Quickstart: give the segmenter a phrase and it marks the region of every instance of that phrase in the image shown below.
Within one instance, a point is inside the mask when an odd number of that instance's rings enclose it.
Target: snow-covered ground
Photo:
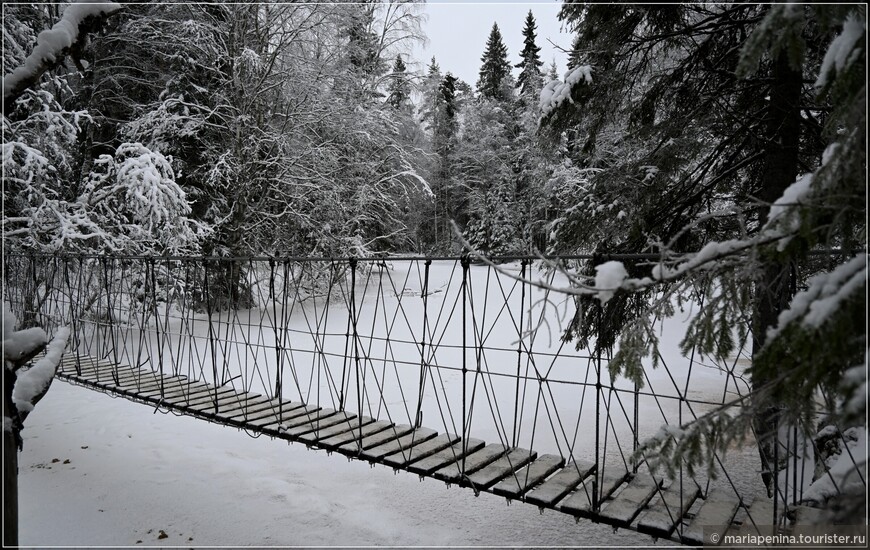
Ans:
[[[569,516],[549,510],[541,516],[536,507],[516,502],[509,507],[503,498],[452,487],[433,480],[419,481],[417,476],[361,462],[264,437],[253,439],[243,432],[191,418],[156,413],[149,407],[57,381],[27,420],[20,463],[21,545],[33,547],[80,545],[84,546],[159,545],[199,546],[364,545],[449,545],[590,546],[652,544],[650,537],[585,521],[577,523]],[[161,529],[168,537],[159,539]]]
[[[415,476],[315,451],[185,417],[158,413],[146,406],[57,382],[27,421],[21,465],[22,544],[33,546],[155,544],[182,545],[623,545],[650,544],[651,538],[570,518],[520,503],[507,507],[504,499],[427,480],[421,484]],[[570,344],[562,349],[558,336],[567,321],[565,304],[527,287],[524,294],[515,281],[484,266],[469,267],[467,342],[481,342],[489,349],[479,358],[471,347],[464,357],[473,372],[479,359],[486,376],[468,375],[468,418],[475,407],[469,435],[492,443],[511,438],[513,412],[519,410],[518,446],[594,461],[595,390],[581,385],[594,382],[594,365]],[[284,367],[284,396],[335,408],[337,378],[348,379],[343,391],[353,405],[358,387],[354,366],[346,367],[348,313],[339,296],[327,316],[326,301],[310,298],[300,303],[270,304],[214,318],[181,316],[162,323],[163,336],[135,328],[89,341],[90,353],[114,354],[113,342],[127,342],[120,354],[132,362],[144,345],[154,358],[158,347],[190,376],[216,353],[226,378],[241,377],[240,389],[262,392]],[[356,294],[362,363],[361,380],[369,385],[362,414],[412,424],[419,390],[421,329],[426,325],[427,363],[432,365],[421,406],[425,426],[459,434],[463,399],[462,352],[461,286],[455,262],[433,262],[428,283],[428,321],[424,322],[420,264],[393,263],[390,268],[357,285]],[[686,391],[688,398],[714,403],[734,393],[735,379],[701,360],[690,375],[677,349],[690,310],[662,324],[662,357],[671,369],[650,369],[645,390],[672,396]],[[605,468],[625,469],[636,408],[632,393],[606,391],[601,423]],[[666,419],[672,424],[689,421],[692,413],[685,406],[680,417],[678,400],[639,395],[636,410],[642,438],[653,435]],[[750,492],[758,481],[753,450],[734,451],[735,483]],[[523,330],[546,318],[535,338],[528,337],[517,362],[519,311],[524,311]],[[530,377],[519,395],[515,377],[518,368]],[[275,355],[276,340],[292,347],[280,360]],[[693,412],[700,415],[709,405],[694,403]],[[313,327],[324,336],[315,339],[305,333]],[[209,379],[210,365],[198,373]],[[623,379],[615,387],[631,390]],[[519,264],[504,267],[519,273]]]

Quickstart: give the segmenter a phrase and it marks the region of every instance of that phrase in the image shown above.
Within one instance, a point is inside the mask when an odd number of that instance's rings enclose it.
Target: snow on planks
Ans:
[[[556,503],[573,490],[595,469],[595,464],[581,461],[572,461],[546,481],[526,495],[524,500],[543,508],[554,507]]]
[[[497,495],[503,496],[509,499],[514,499],[518,498],[559,469],[564,466],[565,460],[561,457],[553,455],[543,455],[528,466],[523,468],[505,479],[492,488],[492,492]]]
[[[624,527],[629,526],[632,521],[652,498],[661,484],[661,480],[655,480],[651,475],[644,473],[639,473],[617,494],[613,500],[604,504],[599,514],[606,521],[614,525]]]
[[[700,489],[692,482],[686,481],[682,487],[678,481],[674,481],[666,488],[658,491],[645,511],[639,517],[637,524],[637,531],[656,537],[669,537],[674,531],[679,523],[686,514],[700,493]]]
[[[722,490],[713,489],[709,493],[694,518],[681,534],[681,541],[686,544],[699,546],[705,544],[704,535],[705,528],[710,532],[717,531],[722,534],[729,528],[740,504],[740,500],[734,495]]]

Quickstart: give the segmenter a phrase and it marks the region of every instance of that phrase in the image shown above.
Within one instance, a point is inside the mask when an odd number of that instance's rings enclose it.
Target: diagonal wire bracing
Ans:
[[[575,350],[559,335],[565,324],[549,290],[533,296],[535,269],[531,258],[518,259],[515,278],[488,265],[471,265],[468,258],[359,259],[28,257],[11,257],[4,287],[5,298],[46,326],[72,325],[75,354],[104,359],[117,383],[125,364],[159,376],[134,380],[137,391],[184,392],[186,381],[165,387],[167,376],[214,383],[213,403],[239,408],[221,398],[218,387],[265,395],[281,404],[293,400],[387,421],[398,434],[396,424],[425,425],[468,439],[480,433],[508,448],[522,448],[556,454],[579,470],[579,460],[595,455],[597,487],[608,472],[628,475],[651,465],[636,453],[642,427],[651,423],[650,410],[666,424],[682,425],[685,419],[696,419],[703,408],[725,404],[732,395],[742,398],[749,389],[736,360],[722,369],[724,382],[714,397],[691,393],[711,366],[692,353],[687,363],[674,364],[659,355],[660,375],[644,371],[644,388],[630,387],[606,378],[607,359],[589,350]],[[785,472],[792,488],[802,486],[796,466],[789,463]],[[717,467],[736,493],[737,486],[718,455]],[[543,286],[556,287],[557,269],[544,272]],[[588,496],[596,512],[602,500],[594,487]],[[785,444],[796,448],[799,437],[791,434]],[[701,488],[696,480],[685,478],[690,489]],[[796,501],[795,489],[785,495]],[[520,471],[510,463],[511,476]]]

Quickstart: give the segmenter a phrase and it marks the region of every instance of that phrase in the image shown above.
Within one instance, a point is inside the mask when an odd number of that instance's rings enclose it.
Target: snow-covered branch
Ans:
[[[61,327],[47,347],[45,356],[39,359],[34,365],[27,369],[18,370],[16,382],[12,394],[12,398],[19,413],[25,415],[33,410],[34,406],[46,393],[54,376],[66,346],[70,333],[69,327]]]
[[[120,9],[121,5],[110,1],[86,1],[83,0],[66,8],[60,21],[51,28],[39,34],[35,48],[22,64],[3,78],[3,112],[27,89],[34,85],[45,72],[60,63],[73,50],[81,47],[86,39],[88,32],[98,29],[104,17]]]
[[[541,90],[539,106],[542,117],[546,117],[567,101],[573,103],[571,96],[574,87],[581,83],[592,84],[592,68],[587,65],[582,65],[574,68],[565,75],[565,81],[554,80],[550,82]]]

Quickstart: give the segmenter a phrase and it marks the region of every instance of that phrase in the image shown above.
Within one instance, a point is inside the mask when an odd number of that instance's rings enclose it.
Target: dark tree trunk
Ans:
[[[3,379],[3,416],[4,420],[3,441],[3,547],[18,546],[18,487],[17,483],[18,455],[18,444],[15,429],[7,429],[6,423],[16,416],[14,407],[11,400],[12,390],[15,380],[15,373],[4,366]]]
[[[798,173],[800,130],[800,101],[802,85],[802,71],[790,66],[786,52],[781,52],[773,64],[772,73],[773,84],[770,90],[765,161],[761,185],[758,197],[763,203],[759,217],[762,224],[766,221],[769,213],[769,205],[782,196],[783,192],[795,181]],[[787,307],[793,294],[794,280],[794,271],[789,262],[768,260],[757,275],[755,283],[755,308],[753,317],[753,358],[764,347],[767,329],[776,324],[779,313]],[[777,440],[778,410],[777,403],[771,403],[755,417],[754,426],[757,434],[762,465],[762,477],[771,496],[775,471],[774,451]],[[752,384],[754,389],[759,389],[772,379],[774,373],[753,371]]]

